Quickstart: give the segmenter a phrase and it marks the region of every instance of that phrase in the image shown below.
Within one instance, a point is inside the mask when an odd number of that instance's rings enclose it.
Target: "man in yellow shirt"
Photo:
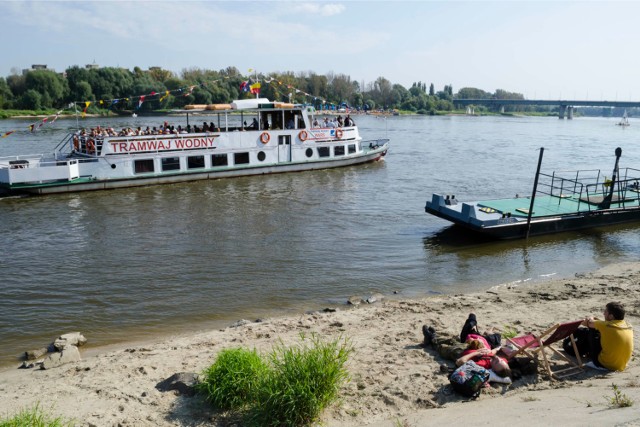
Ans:
[[[625,312],[623,305],[618,302],[611,302],[606,305],[604,312],[604,320],[597,320],[592,317],[586,318],[583,322],[584,325],[600,333],[600,344],[593,338],[593,333],[590,334],[590,355],[593,361],[586,366],[615,371],[623,371],[626,367],[631,357],[633,350],[633,331],[630,325],[624,320]]]

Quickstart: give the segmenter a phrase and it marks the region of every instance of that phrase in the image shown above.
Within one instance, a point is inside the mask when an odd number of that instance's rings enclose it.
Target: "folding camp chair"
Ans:
[[[509,355],[510,359],[520,354],[524,354],[532,358],[541,354],[544,368],[551,379],[560,379],[574,375],[583,371],[582,367],[583,363],[576,345],[575,339],[573,335],[583,321],[581,319],[576,321],[556,324],[539,335],[530,333],[519,337],[507,338],[507,342],[514,346],[516,351]],[[577,359],[577,363],[553,347],[551,345],[568,337],[570,338]],[[551,352],[570,364],[570,367],[554,371],[552,370],[545,350],[550,350]]]

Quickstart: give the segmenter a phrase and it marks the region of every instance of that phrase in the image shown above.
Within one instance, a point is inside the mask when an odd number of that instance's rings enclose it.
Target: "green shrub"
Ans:
[[[207,398],[215,409],[224,411],[229,410],[237,411],[242,409],[254,401],[260,383],[268,374],[268,367],[259,356],[255,350],[251,351],[241,348],[222,350],[215,363],[203,372],[203,378],[197,385],[198,390],[207,395]]]
[[[258,398],[259,404],[253,406],[248,415],[248,422],[253,425],[268,426],[295,426],[308,425],[318,419],[324,409],[338,397],[339,389],[348,376],[345,365],[352,348],[346,340],[338,339],[331,342],[323,342],[314,334],[310,340],[294,347],[287,348],[282,345],[277,345],[269,357],[273,369],[260,388]]]
[[[63,420],[62,417],[53,417],[46,413],[37,404],[35,407],[28,409],[24,409],[12,417],[0,419],[0,427],[68,427],[73,426],[73,422]]]
[[[222,351],[212,366],[205,370],[197,386],[198,390],[206,395],[208,400],[216,410],[229,411],[244,417],[243,424],[258,426],[299,426],[308,425],[319,418],[323,410],[337,398],[341,385],[349,378],[345,366],[352,348],[348,341],[341,338],[331,342],[323,342],[313,334],[310,339],[296,346],[288,348],[281,344],[276,345],[265,362],[256,352],[239,348]]]

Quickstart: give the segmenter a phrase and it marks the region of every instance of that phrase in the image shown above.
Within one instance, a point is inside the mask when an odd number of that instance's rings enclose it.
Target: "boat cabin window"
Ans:
[[[142,160],[135,160],[134,163],[134,171],[136,174],[147,173],[153,173],[154,171],[154,163],[153,159],[146,159]]]
[[[249,164],[249,153],[247,152],[244,152],[240,153],[234,153],[234,163],[235,165],[242,164]]]
[[[330,157],[330,148],[328,147],[318,147],[318,156],[321,157]]]
[[[334,149],[334,156],[344,156],[345,152],[345,147],[343,146],[335,146]]]
[[[171,157],[167,158],[163,158],[161,159],[162,171],[167,171],[180,170],[180,158],[178,157]]]
[[[352,154],[356,153],[356,145],[354,144],[349,144],[348,147],[348,154]]]
[[[187,159],[187,168],[190,169],[197,169],[204,168],[205,166],[205,160],[204,156],[189,156]]]
[[[303,119],[300,110],[294,111],[284,111],[284,121],[286,129],[304,129],[305,127]]]
[[[221,166],[228,166],[228,161],[227,154],[213,154],[211,157],[211,161],[212,167]]]

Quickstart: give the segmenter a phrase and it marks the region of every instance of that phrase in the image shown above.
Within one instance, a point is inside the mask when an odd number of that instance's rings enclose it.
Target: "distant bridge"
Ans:
[[[627,108],[640,107],[640,102],[624,101],[605,101],[569,100],[527,100],[499,99],[453,99],[453,105],[465,107],[471,105],[498,106],[503,113],[505,106],[516,105],[528,106],[529,105],[535,105],[558,106],[559,110],[558,117],[563,120],[566,114],[568,119],[572,119],[574,108],[580,106],[622,107]]]

